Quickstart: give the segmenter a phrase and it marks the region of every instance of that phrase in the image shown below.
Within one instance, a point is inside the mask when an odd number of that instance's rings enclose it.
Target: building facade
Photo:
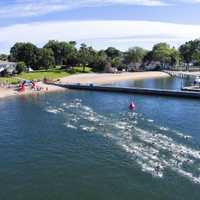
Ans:
[[[16,70],[17,63],[13,62],[4,61],[0,61],[0,73],[1,75],[5,73],[10,75],[14,73]]]

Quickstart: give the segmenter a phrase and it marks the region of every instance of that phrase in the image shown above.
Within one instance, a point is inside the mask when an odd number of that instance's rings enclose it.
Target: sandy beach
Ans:
[[[18,92],[17,89],[17,85],[16,88],[0,88],[0,99],[8,97],[23,95],[38,94],[45,93],[64,91],[67,89],[57,86],[53,85],[45,84],[41,82],[36,83],[37,87],[44,88],[40,91],[33,90],[29,88],[28,88],[23,92]]]
[[[161,72],[134,72],[132,73],[128,72],[130,73],[113,74],[109,74],[103,73],[99,74],[95,73],[85,74],[79,74],[73,75],[63,78],[61,78],[59,82],[65,84],[74,84],[76,83],[87,84],[91,83],[96,84],[104,84],[111,83],[128,80],[151,79],[149,78],[165,78],[169,77],[169,75],[165,73]],[[54,85],[44,84],[43,82],[40,82],[36,83],[37,87],[40,87],[44,89],[40,91],[31,90],[30,88],[26,88],[26,92],[18,92],[16,88],[1,88],[0,86],[0,99],[7,97],[13,96],[24,95],[53,92],[60,91],[65,91],[66,89]]]
[[[125,72],[127,73],[113,74],[103,73],[99,74],[95,73],[85,74],[72,75],[68,77],[64,78],[63,77],[60,81],[63,83],[69,84],[78,83],[87,84],[91,83],[96,84],[102,84],[113,83],[121,81],[130,80],[148,79],[155,78],[166,78],[170,76],[166,73],[162,72]]]

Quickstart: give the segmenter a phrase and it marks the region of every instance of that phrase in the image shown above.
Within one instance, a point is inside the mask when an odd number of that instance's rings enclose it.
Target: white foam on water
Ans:
[[[158,125],[155,125],[155,127],[161,129],[159,130],[168,132],[169,131],[177,136],[179,136],[181,138],[188,140],[188,139],[192,139],[192,136],[185,134],[182,133],[176,130],[171,129],[168,127],[161,127],[163,126],[159,127]]]
[[[194,149],[177,142],[173,138],[168,136],[168,133],[173,133],[178,136],[186,139],[186,135],[180,133],[167,127],[160,127],[152,123],[155,121],[149,119],[145,119],[141,114],[129,112],[125,113],[119,113],[121,118],[116,120],[115,116],[106,116],[98,114],[90,107],[85,105],[78,99],[72,102],[62,104],[61,108],[56,109],[52,108],[48,111],[55,113],[64,112],[66,119],[66,127],[74,129],[80,129],[86,132],[93,133],[99,132],[98,133],[111,140],[117,145],[130,155],[131,158],[137,163],[141,170],[156,177],[162,178],[166,169],[170,169],[196,183],[200,183],[199,177],[191,172],[185,169],[184,166],[188,166],[190,169],[198,167],[194,164],[200,161],[200,151]],[[151,132],[141,129],[137,124],[139,119],[149,123],[157,130],[155,132]],[[85,126],[85,120],[89,122]]]
[[[122,122],[118,122],[120,123],[114,124],[114,125],[116,128],[124,130],[127,128],[127,123],[123,122],[125,123]]]
[[[61,110],[60,110],[57,108],[58,109],[54,108],[48,108],[47,107],[46,112],[50,113],[57,114],[61,112]]]
[[[168,150],[169,152],[173,152],[180,156],[183,155],[191,156],[192,157],[196,159],[200,159],[200,151],[195,150],[185,146],[181,144],[178,144],[171,138],[161,134],[155,134],[149,133],[141,129],[137,128],[136,128],[140,133],[138,136],[143,140],[148,143],[153,145],[163,150]]]
[[[184,171],[183,169],[178,168],[174,168],[175,171],[178,171],[176,172],[183,176],[190,179],[192,182],[200,184],[200,177],[195,177],[192,173]]]
[[[134,143],[136,144],[128,145],[121,144],[124,150],[130,153],[133,157],[134,158],[136,158],[136,161],[138,165],[140,165],[143,171],[150,173],[154,176],[161,177],[163,176],[164,167],[164,163],[162,163],[158,156],[158,151],[155,149],[146,147],[144,144],[140,143]]]
[[[176,135],[182,138],[187,139],[192,139],[192,136],[183,134],[183,133],[177,131],[173,131]]]
[[[70,121],[74,122],[74,123],[78,122],[80,118],[75,116],[73,116]]]
[[[167,131],[171,130],[170,129],[166,127],[160,127],[160,130]]]
[[[82,109],[89,112],[93,112],[92,108],[91,108],[87,106],[83,106],[82,104]]]
[[[64,112],[64,109],[62,108],[58,108],[59,113],[60,112]]]
[[[85,126],[81,125],[81,127],[80,125],[81,129],[87,132],[92,132],[96,131],[96,128],[95,127]]]
[[[76,129],[77,129],[77,127],[71,124],[65,123],[65,125],[67,128]]]
[[[67,105],[67,103],[62,103],[62,107],[66,107]]]
[[[82,99],[75,98],[77,99],[73,100],[76,102],[80,102],[81,104],[82,100]]]
[[[151,134],[146,132],[139,129],[140,131],[140,138],[147,143],[151,144],[152,145],[156,148],[160,150],[158,151],[165,150],[167,154],[168,152],[168,159],[161,159],[161,163],[165,162],[165,166],[173,170],[177,167],[183,172],[178,174],[184,174],[184,176],[189,178],[191,181],[191,175],[190,177],[191,172],[188,172],[182,168],[180,168],[184,165],[196,167],[193,165],[194,161],[198,160],[199,163],[200,157],[200,151],[187,147],[181,144],[178,144],[170,138],[166,136],[160,138],[160,134],[156,135]],[[195,180],[196,183],[198,179],[198,177],[193,176],[192,180]],[[142,134],[147,134],[147,138],[146,136]]]
[[[98,122],[99,120],[97,117],[93,116],[89,116],[87,119],[92,122]]]

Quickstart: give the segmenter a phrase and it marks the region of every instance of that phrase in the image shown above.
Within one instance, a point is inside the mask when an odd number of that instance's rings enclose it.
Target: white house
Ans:
[[[0,73],[1,73],[5,71],[9,74],[13,74],[16,69],[17,63],[13,62],[4,61],[0,61]]]

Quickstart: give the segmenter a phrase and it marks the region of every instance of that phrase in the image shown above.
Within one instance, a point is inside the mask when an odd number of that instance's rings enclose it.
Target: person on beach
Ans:
[[[23,83],[19,85],[19,92],[24,92],[25,91],[25,87],[24,83]]]
[[[36,89],[36,85],[32,80],[31,82],[32,86],[31,89],[35,90]]]

